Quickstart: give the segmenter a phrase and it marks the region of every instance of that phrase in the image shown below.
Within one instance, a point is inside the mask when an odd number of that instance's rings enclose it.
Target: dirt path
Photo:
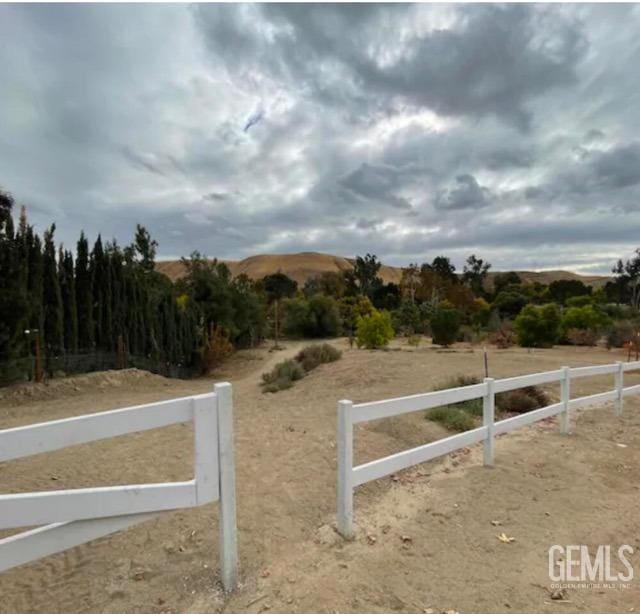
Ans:
[[[561,437],[554,422],[499,438],[496,469],[481,468],[476,447],[468,454],[429,463],[401,475],[399,481],[384,479],[358,490],[355,504],[358,533],[356,541],[345,544],[332,530],[335,511],[335,415],[337,399],[365,400],[426,391],[450,375],[480,371],[480,353],[465,347],[445,352],[428,347],[382,352],[350,350],[340,341],[345,356],[337,363],[322,366],[292,388],[274,395],[260,393],[259,374],[298,351],[300,344],[288,344],[284,351],[251,350],[236,357],[215,380],[229,379],[234,385],[236,429],[239,539],[243,588],[225,601],[217,583],[217,511],[215,505],[175,513],[130,530],[0,575],[0,612],[288,612],[420,612],[452,608],[461,612],[627,612],[640,605],[637,581],[628,591],[572,591],[568,603],[548,605],[547,549],[553,544],[631,544],[640,550],[638,471],[640,464],[640,402],[627,400],[624,417],[614,420],[609,409],[581,412],[573,436]],[[0,464],[0,482],[5,492],[189,478],[191,463],[191,430],[177,426]],[[185,382],[145,376],[118,384],[97,378],[89,385],[81,382],[44,397],[0,398],[1,426],[9,426],[200,392],[211,388],[209,379]],[[416,414],[356,428],[357,463],[444,436],[444,430]],[[620,358],[606,351],[567,348],[533,352],[514,350],[490,352],[490,364],[495,377],[539,371],[561,366],[610,362]],[[602,390],[610,383],[607,377],[589,380],[574,393]],[[495,535],[502,530],[517,538],[513,544],[501,544]],[[635,554],[636,575],[640,574],[640,562]]]

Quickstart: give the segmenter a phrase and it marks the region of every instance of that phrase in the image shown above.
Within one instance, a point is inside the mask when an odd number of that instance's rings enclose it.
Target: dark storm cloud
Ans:
[[[436,207],[439,209],[475,209],[488,206],[490,194],[488,189],[479,185],[476,179],[472,175],[466,174],[456,176],[453,186],[444,189],[439,192],[436,198]]]
[[[176,257],[197,249],[212,256],[232,258],[259,252],[315,249],[340,253],[373,252],[395,264],[424,260],[445,252],[459,261],[472,252],[488,257],[496,267],[566,267],[593,272],[635,248],[640,227],[640,86],[634,72],[640,60],[640,9],[633,5],[246,5],[6,5],[0,6],[0,184],[14,193],[40,228],[56,220],[59,237],[69,245],[81,230],[128,242],[135,222],[143,222],[160,242],[160,255]]]

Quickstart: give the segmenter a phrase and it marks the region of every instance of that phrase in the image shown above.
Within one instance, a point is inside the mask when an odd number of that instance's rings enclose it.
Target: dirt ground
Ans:
[[[482,468],[479,445],[357,489],[355,500],[356,540],[346,543],[335,533],[336,435],[336,402],[344,397],[357,402],[428,391],[451,376],[462,373],[482,375],[482,351],[463,345],[444,351],[425,344],[416,349],[397,342],[389,351],[350,350],[344,340],[334,342],[344,351],[340,361],[320,367],[288,391],[262,395],[259,374],[297,351],[302,343],[287,343],[285,350],[271,353],[265,348],[238,353],[214,378],[178,382],[139,372],[100,373],[29,387],[0,390],[0,428],[8,427],[209,391],[215,381],[229,380],[234,385],[238,516],[241,587],[232,597],[223,596],[218,580],[217,504],[174,513],[0,575],[0,613],[28,612],[189,613],[234,612],[374,613],[395,611],[435,614],[452,610],[461,614],[592,612],[603,613],[640,612],[640,481],[640,397],[626,399],[622,417],[614,418],[610,405],[580,411],[574,416],[571,435],[561,436],[554,420],[502,436],[497,440],[495,469]],[[189,426],[177,425],[0,464],[0,492],[14,492],[191,478],[192,434]],[[552,544],[630,544],[636,551],[630,558],[636,577],[627,588],[570,589],[563,601],[551,600],[547,553]],[[354,430],[357,464],[448,435],[420,413],[360,425]],[[529,351],[516,349],[489,351],[490,375],[498,377],[626,359],[622,354],[601,349],[567,348]],[[611,388],[610,376],[572,383],[574,397]],[[505,544],[496,537],[503,531],[516,541]],[[625,384],[640,383],[640,375],[626,375]]]

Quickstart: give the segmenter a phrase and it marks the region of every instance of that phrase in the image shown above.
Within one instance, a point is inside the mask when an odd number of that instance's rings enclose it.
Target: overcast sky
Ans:
[[[197,249],[212,257],[239,258],[254,254],[313,250],[345,255],[372,252],[391,265],[430,260],[442,252],[459,265],[470,252],[490,260],[495,268],[563,268],[585,273],[607,273],[618,257],[627,257],[640,243],[640,5],[0,5],[0,185],[14,194],[40,230],[55,220],[58,237],[71,247],[81,230],[129,243],[135,223],[144,223],[159,242],[160,257],[179,257]]]

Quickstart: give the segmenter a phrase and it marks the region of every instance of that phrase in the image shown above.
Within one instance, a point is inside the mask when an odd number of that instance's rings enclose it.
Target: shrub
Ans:
[[[312,297],[309,301],[308,308],[307,333],[308,337],[336,337],[341,333],[342,325],[338,303],[333,297],[321,294]]]
[[[303,368],[305,372],[309,372],[321,364],[335,361],[339,359],[342,354],[339,350],[327,343],[311,345],[305,347],[296,355],[295,359]]]
[[[621,348],[635,337],[636,333],[636,328],[631,322],[625,321],[615,322],[608,330],[606,336],[606,342],[607,348]]]
[[[541,306],[527,305],[516,318],[514,322],[514,326],[519,344],[525,347],[550,347],[557,342],[560,336],[560,315],[557,307],[554,303]]]
[[[470,430],[476,427],[476,421],[472,415],[463,409],[455,406],[446,406],[442,407],[437,407],[432,409],[427,412],[426,419],[437,422],[449,430],[462,432]]]
[[[305,337],[318,338],[338,336],[341,332],[342,324],[338,304],[334,298],[321,294],[317,294],[308,300],[302,298],[288,299],[284,304],[283,330],[288,336],[296,338]]]
[[[302,298],[286,299],[283,304],[283,310],[282,325],[284,333],[288,336],[294,338],[298,338],[306,336],[306,331],[309,318],[309,302]]]
[[[495,399],[495,406],[497,411],[516,413],[523,413],[549,405],[549,398],[544,390],[536,386],[531,386],[523,388],[496,394]],[[462,420],[459,415],[461,411],[470,417],[483,417],[483,398],[478,398],[434,409],[429,412],[427,417],[442,423],[447,427],[446,421],[458,423]],[[473,385],[482,382],[480,378],[470,375],[457,375],[438,385],[434,390],[442,390]],[[431,418],[431,412],[435,412],[436,418]],[[451,413],[447,418],[447,412]],[[474,428],[473,425],[467,428]],[[443,410],[439,412],[435,410]]]
[[[579,329],[593,331],[595,332],[602,329],[608,322],[608,317],[597,309],[592,305],[586,305],[580,307],[576,306],[568,308],[562,316],[561,323],[563,331],[571,329]]]
[[[264,392],[275,392],[289,388],[293,385],[293,382],[303,378],[306,372],[300,363],[293,359],[289,359],[280,363],[276,364],[272,371],[262,375]]]
[[[395,330],[404,335],[412,335],[420,330],[421,320],[421,314],[420,309],[413,300],[404,299],[401,303],[398,309],[393,312],[393,326]]]
[[[500,349],[506,349],[512,347],[515,342],[515,335],[512,326],[508,323],[503,323],[497,330],[489,335],[489,342],[491,343]]]
[[[504,412],[519,413],[525,413],[532,410],[544,407],[549,404],[549,399],[547,394],[540,388],[536,386],[531,386],[523,388],[496,394],[495,404],[497,409]]]
[[[448,346],[455,342],[458,336],[461,320],[461,314],[457,309],[445,307],[436,309],[433,314],[430,321],[433,343],[444,346]]]
[[[385,347],[394,336],[394,332],[389,313],[385,311],[374,311],[371,315],[359,318],[357,321],[356,340],[358,347],[364,347],[367,349],[376,349]]]
[[[202,374],[207,374],[213,369],[218,366],[229,356],[233,353],[233,346],[226,332],[220,326],[216,326],[212,324],[209,329],[209,333],[202,347],[199,351],[200,357],[200,366]]]
[[[565,332],[565,337],[569,344],[577,346],[595,346],[599,338],[599,334],[592,330],[574,328],[570,328]]]
[[[446,409],[463,411],[472,416],[483,416],[483,399],[477,398],[450,405],[442,406]],[[461,387],[473,385],[481,382],[480,378],[470,375],[457,375],[436,386],[434,390],[443,390],[451,388]]]

